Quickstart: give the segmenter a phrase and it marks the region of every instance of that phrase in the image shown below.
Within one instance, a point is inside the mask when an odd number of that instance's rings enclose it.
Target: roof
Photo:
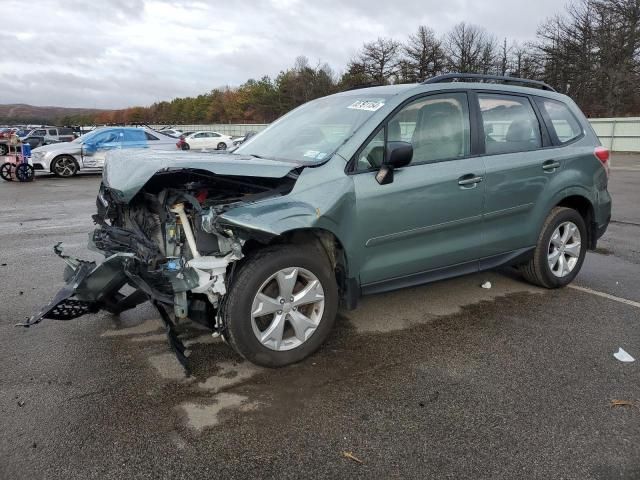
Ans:
[[[394,95],[410,93],[411,95],[423,92],[450,90],[493,90],[503,92],[510,92],[536,95],[559,99],[565,97],[565,95],[552,91],[536,88],[510,84],[497,83],[475,82],[458,81],[454,82],[448,82],[425,84],[412,83],[410,84],[399,84],[380,86],[362,88],[350,90],[336,94],[337,95],[364,96],[375,95]]]

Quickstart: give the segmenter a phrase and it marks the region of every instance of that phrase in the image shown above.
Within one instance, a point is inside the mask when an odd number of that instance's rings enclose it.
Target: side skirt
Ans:
[[[532,246],[481,259],[450,266],[412,274],[405,276],[363,285],[361,287],[361,291],[362,295],[374,294],[391,291],[403,288],[421,285],[447,279],[469,274],[492,269],[506,265],[515,265],[524,262],[530,258],[536,246]]]

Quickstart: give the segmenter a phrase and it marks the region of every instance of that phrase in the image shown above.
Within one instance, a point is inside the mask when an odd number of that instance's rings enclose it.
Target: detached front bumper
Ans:
[[[146,294],[135,292],[128,297],[118,292],[125,284],[130,283],[126,271],[127,263],[131,262],[133,256],[129,254],[119,254],[113,255],[97,266],[95,262],[77,259],[64,254],[59,243],[54,248],[54,252],[67,263],[64,273],[65,285],[53,298],[50,302],[41,309],[26,322],[18,325],[29,326],[39,323],[45,318],[57,320],[69,320],[77,318],[88,313],[94,313],[101,309],[105,309],[113,313],[119,313],[148,299]]]
[[[169,343],[177,358],[189,374],[184,345],[178,337],[173,323],[163,304],[172,304],[170,296],[159,293],[138,276],[130,271],[131,264],[136,261],[132,253],[121,253],[110,256],[101,264],[77,259],[64,254],[59,243],[54,248],[54,252],[67,263],[64,274],[66,284],[53,298],[50,302],[41,309],[26,322],[16,325],[27,327],[40,323],[43,319],[64,320],[71,320],[89,313],[95,313],[103,309],[115,315],[150,300],[158,310],[164,324]],[[120,289],[128,284],[137,289],[128,295],[120,294]]]

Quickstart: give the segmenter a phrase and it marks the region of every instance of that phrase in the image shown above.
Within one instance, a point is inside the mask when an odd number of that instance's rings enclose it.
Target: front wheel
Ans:
[[[54,174],[59,177],[71,177],[77,174],[79,167],[75,159],[70,156],[65,155],[56,158],[53,162],[51,169]]]
[[[541,230],[533,257],[519,269],[528,282],[547,288],[557,288],[565,286],[572,282],[579,272],[584,261],[587,249],[587,234],[585,222],[581,215],[575,210],[563,207],[555,207],[549,214]]]
[[[217,146],[217,150],[226,150],[227,146],[226,143],[222,142],[220,142]]]
[[[225,337],[236,351],[253,363],[268,367],[280,367],[300,361],[317,350],[327,337],[335,321],[338,304],[338,291],[335,277],[325,253],[317,246],[278,245],[261,250],[246,261],[234,278],[223,309],[223,319],[226,326]]]

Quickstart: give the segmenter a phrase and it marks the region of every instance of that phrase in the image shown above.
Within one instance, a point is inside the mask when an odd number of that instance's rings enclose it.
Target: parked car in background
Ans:
[[[76,138],[72,128],[62,127],[43,127],[39,128],[32,129],[23,139],[27,139],[30,137],[43,137],[43,145],[47,145],[52,143],[69,142]]]
[[[258,133],[255,131],[250,131],[245,134],[246,135],[235,137],[232,139],[234,147],[236,147],[240,145],[248,140],[252,137],[256,135]]]
[[[140,149],[145,148],[157,150],[175,150],[175,138],[160,134],[147,128],[127,127],[101,127],[70,142],[51,144],[36,148],[32,152],[32,162],[35,170],[49,171],[60,177],[70,177],[82,170],[101,170],[104,165],[105,157],[108,151],[116,149]]]
[[[184,133],[180,130],[176,129],[160,129],[162,130],[158,130],[158,132],[163,134],[173,136],[171,137],[179,138]]]
[[[355,308],[361,295],[378,293],[508,265],[516,266],[528,281],[543,288],[560,288],[574,281],[589,249],[595,249],[611,218],[611,198],[608,191],[609,155],[575,102],[543,83],[514,78],[450,73],[419,84],[392,85],[349,91],[314,100],[286,114],[260,134],[230,153],[161,155],[150,152],[117,152],[109,159],[98,199],[93,243],[107,258],[101,266],[63,257],[73,270],[66,269],[67,286],[29,324],[81,305],[75,317],[101,308],[117,312],[150,298],[159,309],[176,354],[184,362],[184,348],[173,329],[168,310],[177,318],[198,321],[222,335],[237,352],[254,363],[273,368],[297,362],[315,351],[329,335],[339,307]],[[140,290],[126,297],[116,291],[127,284]]]
[[[234,145],[231,137],[217,132],[205,131],[197,131],[187,135],[183,135],[176,144],[177,147],[183,150],[198,149],[209,149],[224,150],[232,148]]]

